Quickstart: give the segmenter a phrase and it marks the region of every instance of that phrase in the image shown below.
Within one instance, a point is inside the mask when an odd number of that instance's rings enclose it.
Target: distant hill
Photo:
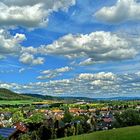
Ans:
[[[43,95],[37,94],[23,94],[26,95],[31,96],[37,98],[39,98],[45,100],[66,100],[81,101],[81,100],[88,101],[127,101],[136,100],[140,100],[140,97],[118,97],[104,98],[95,98],[81,97],[75,97],[65,96],[67,97],[61,96],[62,97],[58,96],[60,97],[56,96]]]
[[[29,96],[35,98],[46,100],[54,100],[58,98],[56,97],[46,95],[34,94],[21,94],[24,95]]]
[[[34,99],[34,98],[30,96],[24,95],[19,94],[12,91],[4,88],[0,88],[0,100],[27,100],[31,99],[29,100],[33,99]]]
[[[67,96],[69,97],[65,97],[51,96],[47,95],[33,94],[22,94],[24,95],[31,96],[37,98],[39,98],[45,100],[93,100],[91,101],[95,100],[93,98],[79,97],[71,97]]]

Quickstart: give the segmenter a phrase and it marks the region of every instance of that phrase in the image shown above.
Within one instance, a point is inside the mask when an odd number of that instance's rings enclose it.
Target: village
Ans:
[[[31,139],[38,139],[45,136],[46,139],[53,139],[75,135],[86,133],[90,133],[90,132],[103,130],[114,129],[118,127],[122,127],[121,124],[118,124],[118,117],[115,117],[122,114],[128,110],[131,110],[139,112],[140,107],[139,102],[129,102],[118,105],[117,106],[114,102],[112,105],[107,103],[95,103],[95,104],[83,101],[79,101],[72,104],[61,104],[57,107],[52,107],[49,105],[33,104],[35,105],[25,106],[24,105],[17,107],[11,107],[7,108],[3,107],[0,108],[0,136],[6,139],[16,140],[17,139],[21,140],[26,138]],[[136,112],[131,112],[134,113]]]

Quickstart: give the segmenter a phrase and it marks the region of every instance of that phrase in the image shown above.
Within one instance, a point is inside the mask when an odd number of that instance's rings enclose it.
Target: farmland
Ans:
[[[24,104],[22,105],[27,104],[32,104],[33,100],[9,100],[11,101],[5,100],[0,100],[0,105],[17,105]]]

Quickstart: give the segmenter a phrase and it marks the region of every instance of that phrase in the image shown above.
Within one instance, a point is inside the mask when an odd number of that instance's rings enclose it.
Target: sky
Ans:
[[[117,97],[140,97],[140,0],[29,0],[1,0],[0,3],[0,88],[6,88],[19,93],[30,93],[57,96],[68,96],[100,98]]]

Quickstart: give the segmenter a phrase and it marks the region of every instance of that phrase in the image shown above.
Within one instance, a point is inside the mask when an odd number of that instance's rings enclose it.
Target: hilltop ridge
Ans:
[[[33,99],[33,97],[25,95],[19,94],[8,89],[4,88],[0,88],[0,100],[26,100]]]

